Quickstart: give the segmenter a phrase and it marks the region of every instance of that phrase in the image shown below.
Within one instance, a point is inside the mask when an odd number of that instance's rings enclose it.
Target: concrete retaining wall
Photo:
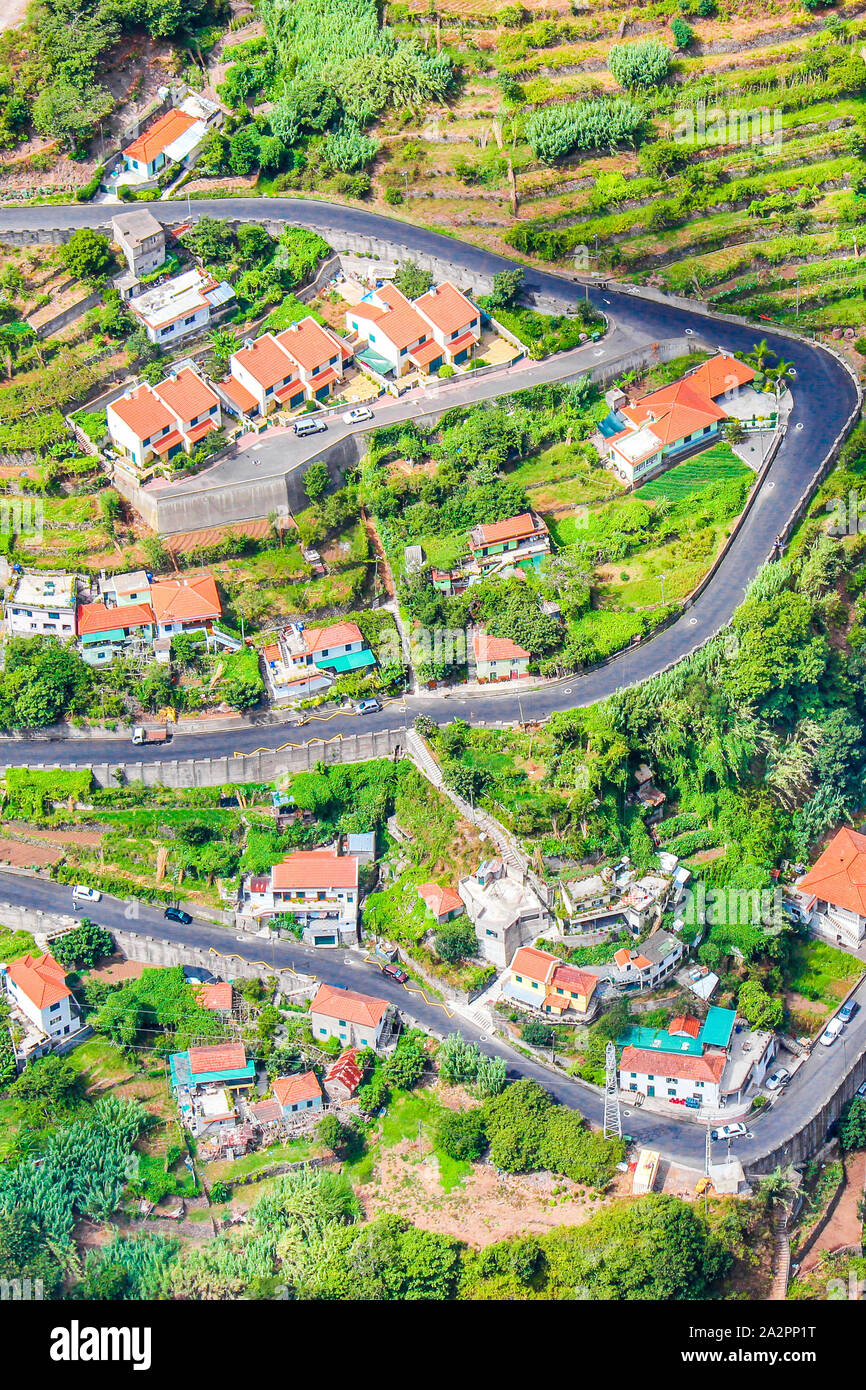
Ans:
[[[182,965],[194,966],[208,971],[218,978],[226,980],[272,977],[275,981],[287,976],[287,988],[296,991],[308,983],[311,993],[315,986],[312,977],[297,975],[292,971],[275,969],[263,961],[250,962],[231,952],[231,938],[227,937],[225,953],[216,954],[204,949],[185,945],[164,939],[121,930],[112,930],[118,948],[126,958],[164,967]],[[267,948],[263,942],[263,955]]]

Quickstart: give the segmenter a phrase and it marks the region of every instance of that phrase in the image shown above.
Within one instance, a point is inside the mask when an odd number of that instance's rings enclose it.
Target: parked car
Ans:
[[[182,924],[187,925],[191,924],[193,920],[191,914],[184,910],[176,907],[170,907],[164,910],[164,917],[169,920]]]
[[[822,1045],[830,1047],[842,1033],[845,1025],[843,1021],[837,1016],[831,1019],[819,1040]]]
[[[78,884],[73,887],[73,901],[75,904],[84,903],[96,903],[100,901],[102,895],[100,891],[85,885]]]
[[[373,412],[369,407],[355,407],[343,414],[343,421],[348,424],[352,424],[370,420],[374,418]]]
[[[766,1080],[765,1084],[767,1090],[772,1091],[778,1090],[785,1086],[791,1078],[790,1072],[785,1067],[779,1067]]]
[[[858,1089],[857,1096],[862,1098],[866,1098],[866,1081]]]
[[[842,1005],[837,1014],[837,1018],[847,1025],[858,1009],[858,1005],[856,1001],[851,1000]]]
[[[363,715],[372,712],[376,712],[381,709],[380,702],[376,699],[366,699],[356,703],[354,707],[356,714]]]
[[[746,1137],[748,1133],[747,1126],[741,1122],[733,1122],[711,1130],[711,1138],[715,1141],[722,1141],[729,1142],[738,1138]]]
[[[320,419],[303,419],[295,422],[293,428],[296,436],[303,437],[327,430],[327,425],[325,421]]]
[[[383,973],[401,983],[406,983],[408,980],[408,974],[397,965],[392,963],[382,966]]]

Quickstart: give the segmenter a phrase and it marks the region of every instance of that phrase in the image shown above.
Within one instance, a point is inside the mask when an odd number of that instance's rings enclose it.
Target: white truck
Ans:
[[[166,743],[171,737],[170,731],[166,728],[154,729],[148,729],[142,726],[135,726],[132,731],[132,741],[133,745],[154,744]]]

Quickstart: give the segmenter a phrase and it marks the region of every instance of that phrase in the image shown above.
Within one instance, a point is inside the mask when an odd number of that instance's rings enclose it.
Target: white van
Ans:
[[[79,884],[73,887],[73,899],[74,903],[95,903],[100,901],[102,892],[87,886]]]
[[[324,420],[308,419],[294,422],[294,431],[295,435],[301,437],[325,431],[328,427]]]

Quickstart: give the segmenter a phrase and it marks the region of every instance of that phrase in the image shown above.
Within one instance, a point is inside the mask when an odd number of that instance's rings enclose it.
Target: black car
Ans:
[[[186,911],[176,907],[170,907],[164,910],[164,917],[168,919],[184,925],[191,924],[193,920],[192,916]]]

